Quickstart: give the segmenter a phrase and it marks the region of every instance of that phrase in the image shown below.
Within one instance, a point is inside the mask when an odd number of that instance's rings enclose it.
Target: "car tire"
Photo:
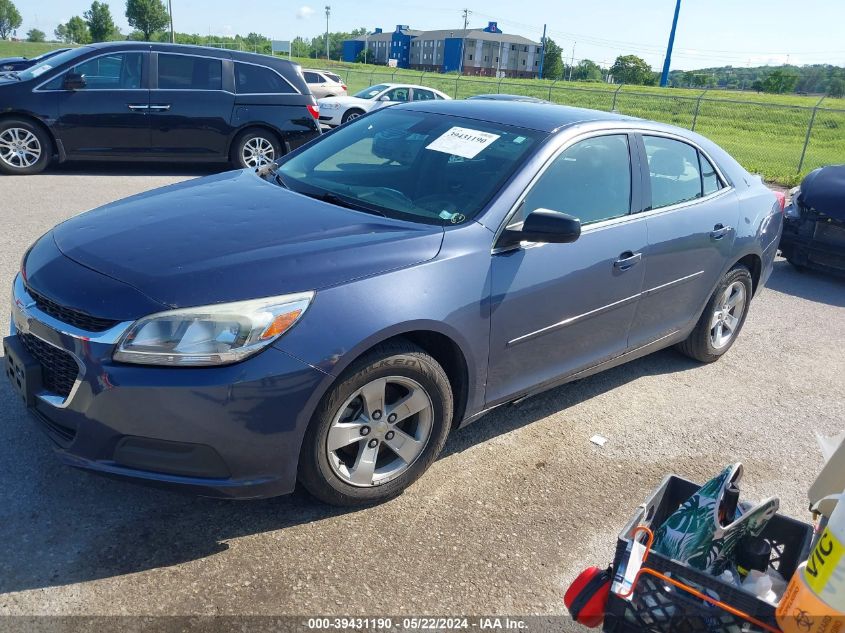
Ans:
[[[253,128],[241,132],[233,143],[230,158],[232,165],[237,169],[251,168],[256,169],[262,165],[275,160],[283,155],[283,146],[276,134],[265,129]]]
[[[727,352],[736,340],[745,322],[752,297],[752,278],[748,269],[742,265],[737,265],[726,274],[713,293],[695,327],[687,339],[675,346],[684,355],[704,363],[714,362]]]
[[[12,175],[29,175],[42,172],[51,162],[54,150],[52,140],[49,135],[38,125],[22,119],[5,119],[0,122],[0,172]]]
[[[352,120],[356,119],[365,114],[363,110],[357,109],[351,109],[346,112],[342,115],[341,123],[344,124]]]
[[[441,452],[451,428],[453,411],[453,393],[447,375],[434,358],[410,342],[400,340],[377,347],[349,367],[325,396],[318,407],[306,432],[300,455],[299,481],[314,497],[328,504],[350,507],[374,504],[397,496],[425,472]]]

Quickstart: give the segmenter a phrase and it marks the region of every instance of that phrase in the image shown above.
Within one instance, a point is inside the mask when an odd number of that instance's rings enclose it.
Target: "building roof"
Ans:
[[[518,35],[511,34],[490,32],[480,29],[445,29],[425,31],[406,29],[401,33],[423,40],[440,40],[448,38],[459,38],[515,44],[540,46],[540,43]],[[380,41],[391,41],[394,31],[355,37],[353,41],[369,42]]]
[[[359,36],[353,39],[352,41],[370,42],[379,41],[391,41],[395,31],[391,31],[389,32],[385,32]],[[412,37],[419,37],[424,31],[406,29],[401,31],[404,35],[408,35]]]

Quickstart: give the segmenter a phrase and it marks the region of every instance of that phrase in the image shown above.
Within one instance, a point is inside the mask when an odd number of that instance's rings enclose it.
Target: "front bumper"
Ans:
[[[845,223],[808,218],[788,218],[785,222],[783,234],[780,243],[780,250],[787,259],[794,264],[837,275],[845,275]]]
[[[59,321],[39,309],[18,276],[14,285],[10,345],[31,365],[34,356],[20,343],[25,336],[31,345],[34,337],[53,354],[73,358],[79,368],[74,384],[61,395],[44,388],[40,376],[29,398],[29,411],[53,441],[62,462],[110,475],[128,477],[152,484],[174,486],[203,495],[236,498],[255,498],[285,494],[294,490],[300,443],[326,374],[271,346],[239,364],[208,368],[149,367],[115,363],[111,359],[116,342],[131,323],[121,323],[102,333],[84,332]]]

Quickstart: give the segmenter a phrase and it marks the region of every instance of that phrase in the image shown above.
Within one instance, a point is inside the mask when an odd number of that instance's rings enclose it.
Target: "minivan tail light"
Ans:
[[[308,111],[314,119],[319,119],[319,106],[317,105],[308,104],[306,107],[307,107]]]
[[[778,202],[780,206],[781,213],[785,213],[785,207],[786,197],[783,192],[775,191],[775,195]]]

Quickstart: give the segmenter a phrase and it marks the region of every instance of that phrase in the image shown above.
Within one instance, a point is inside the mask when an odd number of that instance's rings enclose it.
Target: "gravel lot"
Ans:
[[[609,563],[616,534],[637,504],[671,471],[702,482],[734,459],[745,463],[744,497],[780,496],[782,512],[806,520],[806,490],[822,463],[813,433],[833,434],[845,428],[845,282],[810,273],[799,274],[779,259],[768,289],[754,304],[740,340],[721,362],[702,367],[668,350],[495,412],[451,437],[442,459],[400,498],[378,507],[349,513],[319,505],[303,494],[260,502],[223,502],[189,497],[103,478],[58,465],[46,438],[27,417],[4,380],[0,388],[0,614],[370,614],[562,614],[564,587],[583,566]],[[0,177],[0,209],[7,221],[0,235],[0,285],[7,289],[26,247],[51,226],[77,213],[121,197],[213,171],[165,166],[82,165],[57,168],[45,175],[26,178]],[[588,442],[594,433],[610,438],[603,449]],[[0,328],[8,331],[8,311],[3,311]]]

